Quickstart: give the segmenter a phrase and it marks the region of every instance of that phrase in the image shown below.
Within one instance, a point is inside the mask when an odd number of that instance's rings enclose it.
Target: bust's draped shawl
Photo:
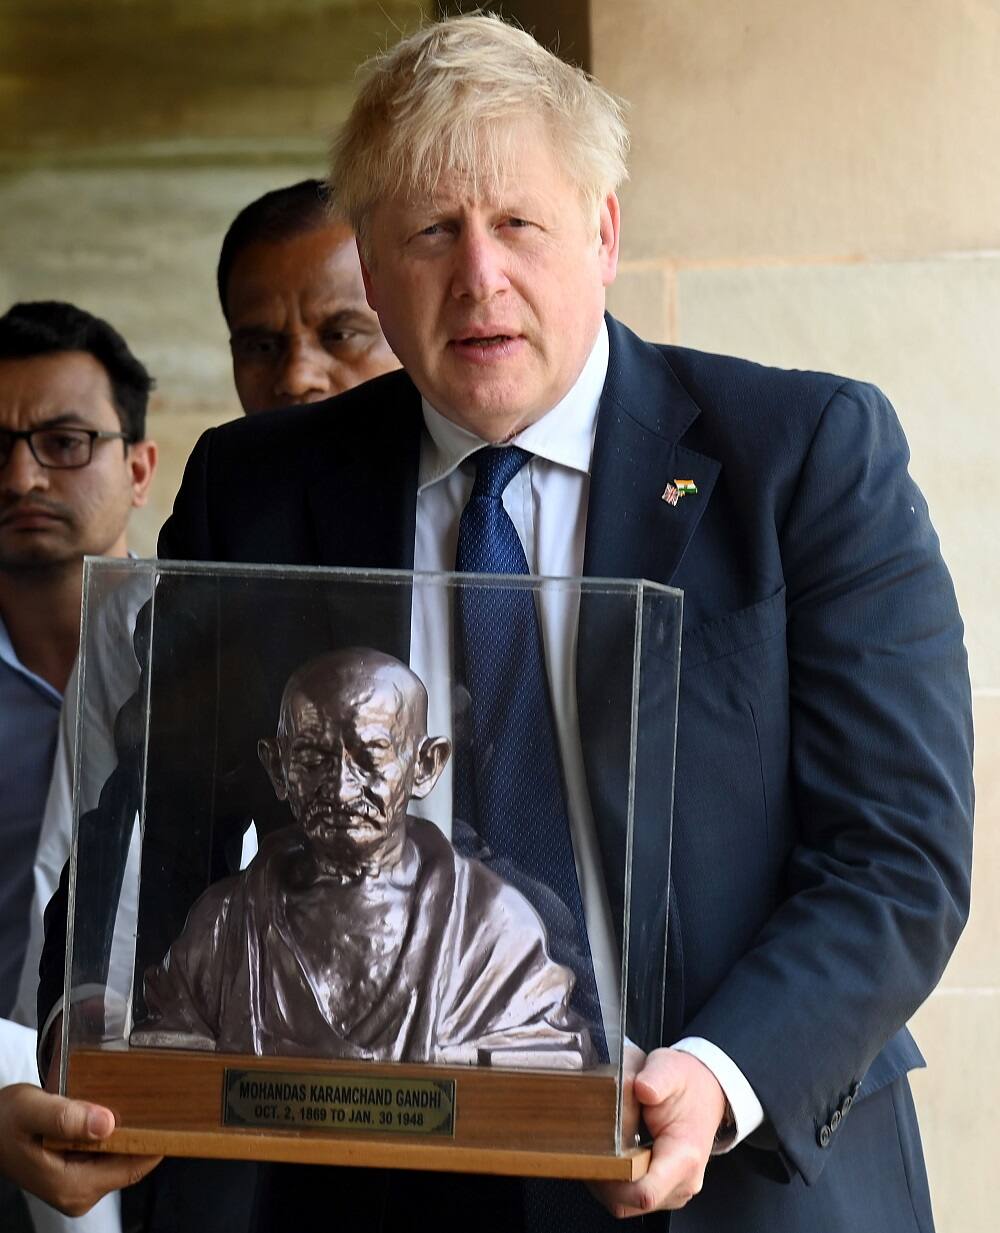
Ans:
[[[306,915],[290,911],[298,894],[295,872],[308,860],[299,828],[290,826],[269,836],[248,870],[212,885],[193,906],[183,931],[161,965],[146,972],[145,996],[149,1017],[142,1029],[212,1037],[217,1051],[393,1061],[524,1064],[580,1067],[594,1061],[588,1034],[569,1005],[574,975],[548,957],[543,923],[524,897],[477,861],[460,856],[434,825],[411,817],[401,864],[390,873],[404,906],[379,918],[384,944],[389,967],[382,979],[351,981],[348,972],[338,972],[337,930],[347,920],[371,917],[368,879],[348,884],[322,883],[330,905]]]

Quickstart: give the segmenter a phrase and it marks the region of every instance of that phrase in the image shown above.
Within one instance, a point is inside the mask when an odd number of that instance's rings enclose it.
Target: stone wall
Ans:
[[[133,517],[129,543],[142,555],[153,554],[159,527],[169,512],[186,458],[203,428],[241,414],[229,376],[227,336],[215,293],[215,268],[223,234],[238,209],[266,190],[324,173],[328,141],[351,103],[356,65],[417,25],[429,7],[418,0],[5,0],[0,9],[0,303],[41,298],[69,299],[113,322],[159,381],[150,406],[148,432],[162,448],[150,505]]]

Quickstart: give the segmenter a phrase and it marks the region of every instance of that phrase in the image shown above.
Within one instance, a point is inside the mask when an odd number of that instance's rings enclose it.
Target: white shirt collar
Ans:
[[[539,457],[589,475],[600,398],[605,383],[609,359],[609,342],[606,322],[602,319],[597,338],[585,364],[575,383],[558,404],[514,437],[512,442]],[[475,435],[442,415],[423,397],[422,406],[426,431],[421,451],[418,491],[444,478],[486,443]]]

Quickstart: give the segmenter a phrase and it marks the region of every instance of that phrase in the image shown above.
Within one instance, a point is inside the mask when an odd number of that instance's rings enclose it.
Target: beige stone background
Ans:
[[[1000,468],[1000,1],[990,0],[625,0],[519,0],[504,7],[632,102],[632,181],[624,193],[624,258],[611,309],[646,336],[788,366],[829,369],[876,381],[893,399],[912,444],[914,473],[928,496],[966,619],[977,716],[978,834],[972,920],[950,968],[913,1025],[931,1066],[915,1078],[940,1233],[991,1233],[998,1225],[995,1111],[1000,1090],[1000,588],[1000,497],[993,478]],[[0,14],[0,299],[67,297],[113,320],[159,379],[149,426],[164,454],[155,500],[134,525],[134,546],[151,552],[189,450],[201,428],[239,413],[229,380],[225,333],[215,300],[214,267],[223,231],[236,210],[258,192],[321,171],[327,139],[350,99],[354,66],[434,6],[410,0],[2,0]]]

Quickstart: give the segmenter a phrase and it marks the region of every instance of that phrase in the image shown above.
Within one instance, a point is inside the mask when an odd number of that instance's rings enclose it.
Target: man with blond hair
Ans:
[[[906,1072],[922,1061],[904,1023],[937,982],[967,915],[971,837],[971,731],[962,626],[923,498],[906,473],[907,449],[891,406],[873,387],[823,374],[780,371],[640,340],[603,311],[617,265],[627,134],[619,104],[598,85],[498,19],[468,16],[427,27],[374,63],[335,150],[332,183],[358,238],[368,298],[403,369],[340,397],[333,417],[321,406],[214,428],[198,443],[160,549],[168,557],[648,578],[683,589],[685,618],[673,817],[667,998],[663,1029],[635,1082],[654,1149],[642,1180],[596,1188],[597,1202],[578,1184],[269,1171],[257,1190],[247,1228],[302,1227],[332,1206],[351,1228],[409,1229],[415,1204],[439,1228],[598,1230],[627,1215],[676,1233],[929,1232],[933,1221]],[[623,822],[608,810],[591,717],[608,704],[605,647],[584,612],[545,632],[544,652],[557,733],[543,739],[538,707],[523,740],[558,747],[571,845],[566,858],[598,968],[622,914],[622,892],[601,852],[614,853]],[[56,913],[42,981],[40,1018],[57,999],[62,960]],[[416,611],[400,641],[425,663],[450,632],[424,628]],[[662,897],[668,897],[668,782],[664,783]],[[509,670],[529,672],[528,631]],[[505,640],[502,622],[493,629],[497,657]]]

